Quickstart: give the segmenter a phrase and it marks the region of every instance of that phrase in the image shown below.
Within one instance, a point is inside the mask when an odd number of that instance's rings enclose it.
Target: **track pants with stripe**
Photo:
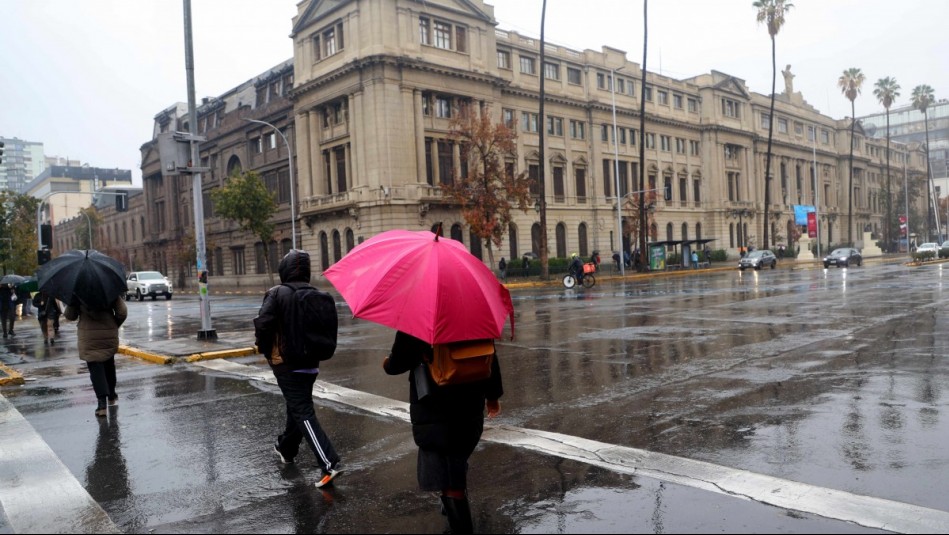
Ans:
[[[286,429],[277,439],[277,446],[286,460],[294,459],[299,451],[301,440],[305,439],[316,457],[319,464],[324,471],[335,468],[340,459],[328,437],[317,420],[314,408],[312,393],[317,374],[313,373],[287,372],[274,375],[286,401],[287,415]]]

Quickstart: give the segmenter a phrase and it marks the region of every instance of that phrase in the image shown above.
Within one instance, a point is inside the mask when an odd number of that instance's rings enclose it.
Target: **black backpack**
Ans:
[[[310,366],[316,367],[319,361],[328,360],[334,355],[337,344],[338,316],[334,299],[328,293],[320,291],[309,285],[294,286],[283,284],[293,291],[289,305],[285,309],[286,315],[283,319],[286,333],[293,333],[284,339],[284,360],[293,367]]]

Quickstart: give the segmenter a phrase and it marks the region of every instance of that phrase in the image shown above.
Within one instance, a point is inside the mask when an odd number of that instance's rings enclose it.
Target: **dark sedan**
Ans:
[[[759,270],[766,266],[770,266],[772,269],[776,268],[777,258],[771,250],[756,250],[750,252],[740,259],[738,267],[742,271],[747,268],[751,268]]]
[[[850,248],[840,248],[833,251],[823,259],[823,264],[825,268],[828,268],[832,265],[839,267],[848,267],[852,265],[861,266],[862,264],[862,255],[858,250]]]

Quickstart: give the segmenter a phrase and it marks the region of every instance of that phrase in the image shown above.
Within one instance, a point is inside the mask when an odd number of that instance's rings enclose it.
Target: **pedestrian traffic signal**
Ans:
[[[41,249],[37,251],[37,257],[38,265],[43,265],[51,260],[51,251],[48,249]]]
[[[672,186],[671,182],[667,182],[664,186],[664,200],[667,201],[671,201],[672,199]]]
[[[40,229],[40,234],[41,242],[39,245],[42,249],[45,245],[46,248],[51,248],[52,244],[52,224],[41,224]]]

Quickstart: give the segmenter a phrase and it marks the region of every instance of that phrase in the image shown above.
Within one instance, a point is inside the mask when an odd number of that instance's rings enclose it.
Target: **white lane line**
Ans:
[[[121,533],[106,513],[90,495],[40,436],[7,399],[0,394],[0,503],[14,532],[19,533]]]
[[[802,483],[700,461],[590,440],[568,435],[505,425],[487,425],[482,439],[586,463],[621,473],[638,475],[763,503],[778,507],[854,523],[865,527],[904,533],[949,533],[949,512]],[[347,405],[374,414],[409,421],[409,407],[406,403],[317,380],[313,397]],[[194,363],[205,368],[276,384],[273,374],[268,370],[222,360]]]

